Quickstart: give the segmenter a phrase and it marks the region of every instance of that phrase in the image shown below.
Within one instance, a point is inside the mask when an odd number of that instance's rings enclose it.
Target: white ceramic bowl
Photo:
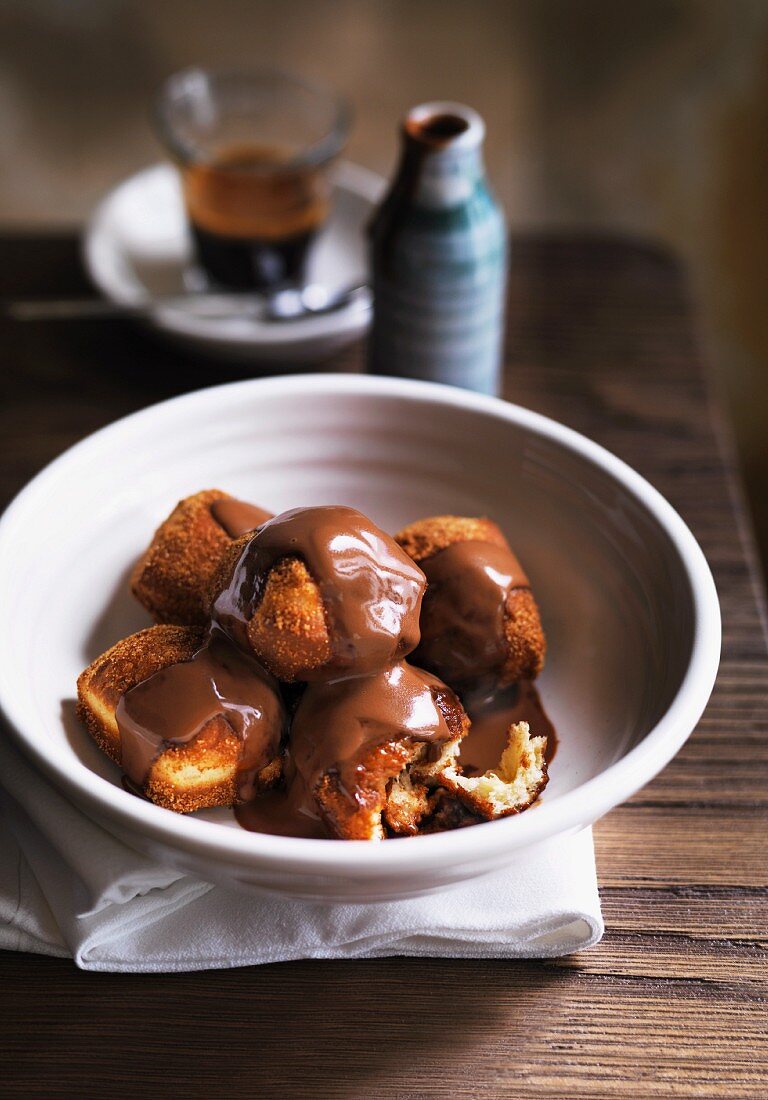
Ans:
[[[720,624],[716,591],[704,555],[680,517],[647,482],[607,451],[555,422],[501,401],[431,384],[356,376],[306,375],[227,385],[177,398],[121,420],[75,446],[48,467],[16,498],[0,522],[0,602],[6,627],[0,642],[0,702],[22,748],[77,805],[136,848],[211,880],[236,887],[317,898],[392,899],[420,893],[500,867],[543,839],[587,825],[641,787],[669,761],[689,735],[709,698],[719,660]],[[374,844],[276,837],[242,831],[227,810],[183,818],[124,792],[117,769],[97,751],[74,717],[75,680],[80,670],[108,645],[148,621],[127,592],[127,573],[157,524],[181,496],[215,485],[277,511],[300,505],[343,503],[359,507],[390,531],[422,515],[439,513],[490,514],[504,527],[531,577],[549,638],[549,655],[540,690],[561,736],[548,787],[539,804],[520,816],[447,833]]]
[[[90,277],[102,294],[119,305],[131,305],[159,295],[183,295],[189,288],[193,250],[186,219],[178,173],[170,164],[156,164],[122,182],[100,202],[86,227],[83,242],[84,261]],[[263,322],[245,317],[225,319],[195,317],[191,312],[168,308],[156,309],[147,322],[170,339],[206,354],[252,364],[262,361],[304,363],[327,356],[362,336],[370,321],[370,304],[359,299],[331,314],[278,323]],[[333,204],[329,221],[311,251],[307,280],[335,291],[367,280],[367,261],[364,228],[384,189],[385,181],[375,173],[346,161],[335,165]]]

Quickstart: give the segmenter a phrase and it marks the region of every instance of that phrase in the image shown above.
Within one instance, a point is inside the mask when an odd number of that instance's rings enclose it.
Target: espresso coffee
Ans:
[[[329,204],[328,183],[324,172],[316,167],[291,163],[290,151],[251,144],[222,147],[209,161],[190,164],[182,169],[182,185],[193,238],[200,263],[213,281],[231,289],[262,291],[303,282],[310,246],[327,216]]]

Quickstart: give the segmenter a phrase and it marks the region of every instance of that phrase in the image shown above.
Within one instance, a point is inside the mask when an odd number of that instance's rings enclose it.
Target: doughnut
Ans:
[[[392,539],[358,511],[344,506],[293,509],[280,515],[230,546],[216,571],[211,586],[213,619],[239,644],[250,651],[282,682],[320,681],[374,672],[407,655],[418,643],[421,600],[426,583],[422,571]]]
[[[429,670],[459,692],[481,684],[499,688],[521,679],[534,679],[542,670],[545,653],[545,640],[538,609],[527,578],[499,527],[487,518],[446,515],[422,519],[401,530],[394,539],[425,573],[427,582],[420,619],[421,640],[412,657],[415,663]]]
[[[264,522],[271,514],[234,498],[222,491],[214,489],[199,492],[180,501],[169,516],[158,528],[149,546],[135,566],[130,583],[133,594],[158,623],[205,626],[209,617],[208,599],[211,575],[236,537]]]
[[[469,727],[468,719],[456,695],[429,674],[402,661],[382,671],[365,676],[309,685],[296,711],[291,732],[290,754],[297,781],[314,803],[331,836],[347,839],[381,840],[387,835],[415,833],[429,805],[426,783],[413,783],[408,774],[415,764],[432,759],[431,771],[439,770],[438,760],[452,760],[457,746]]]
[[[212,639],[199,628],[157,624],[121,640],[94,661],[78,678],[78,714],[98,746],[126,772],[130,785],[158,805],[182,813],[217,806],[227,806],[278,783],[282,774],[281,744],[286,719],[276,685],[252,660],[231,652],[227,639]],[[258,704],[260,716],[243,729],[232,723],[232,712],[226,709],[226,689],[236,683],[239,707]],[[167,709],[163,729],[139,726],[135,720],[143,705],[155,710],[172,692],[178,703]],[[210,697],[211,676],[220,676],[219,667],[224,659],[230,670],[217,685],[225,700]]]
[[[547,764],[545,759],[546,737],[532,736],[527,722],[521,722],[510,726],[506,746],[497,767],[473,777],[464,776],[461,771],[457,753],[450,759],[444,759],[438,769],[429,766],[413,769],[414,777],[429,786],[437,786],[457,799],[469,813],[480,819],[490,820],[520,813],[536,801],[548,782]]]
[[[219,490],[207,490],[183,499],[158,530],[133,572],[131,589],[158,623],[118,642],[78,677],[78,714],[99,748],[123,770],[125,787],[163,808],[183,813],[214,807],[234,807],[237,821],[255,831],[303,837],[374,841],[454,829],[523,812],[537,799],[547,783],[547,736],[534,735],[552,728],[528,698],[544,660],[545,640],[528,579],[497,524],[484,517],[438,516],[420,520],[390,537],[359,511],[342,505],[298,508],[274,517]]]

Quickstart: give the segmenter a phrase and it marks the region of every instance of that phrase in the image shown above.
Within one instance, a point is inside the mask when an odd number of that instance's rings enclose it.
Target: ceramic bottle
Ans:
[[[402,126],[402,155],[396,175],[369,227],[370,264],[374,301],[372,326],[368,346],[368,367],[372,373],[443,382],[490,394],[498,393],[503,332],[506,271],[506,231],[503,213],[486,183],[482,152],[485,128],[482,119],[473,109],[451,102],[433,102],[411,109]]]

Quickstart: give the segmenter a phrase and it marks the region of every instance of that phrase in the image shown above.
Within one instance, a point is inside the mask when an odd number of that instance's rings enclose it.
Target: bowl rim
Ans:
[[[386,874],[447,867],[462,860],[492,858],[590,824],[643,786],[669,762],[692,732],[710,696],[719,665],[721,637],[720,609],[714,581],[704,554],[686,524],[666,500],[648,481],[605,448],[557,421],[510,402],[435,383],[364,375],[319,373],[282,376],[233,382],[187,393],[150,406],[111,423],[70,447],[41,471],[17,494],[0,518],[0,596],[12,582],[15,532],[23,530],[24,512],[55,481],[79,463],[96,461],[100,452],[124,444],[135,436],[206,404],[209,410],[218,402],[239,404],[251,399],[318,395],[383,397],[473,411],[520,426],[571,451],[605,471],[644,506],[672,542],[688,582],[695,623],[688,665],[674,698],[663,717],[632,750],[597,775],[549,803],[544,801],[524,814],[445,833],[393,839],[381,844],[286,837],[251,832],[177,814],[134,797],[76,760],[55,763],[39,743],[0,661],[0,709],[16,742],[46,776],[83,807],[118,826],[195,855],[274,870],[375,877]]]

